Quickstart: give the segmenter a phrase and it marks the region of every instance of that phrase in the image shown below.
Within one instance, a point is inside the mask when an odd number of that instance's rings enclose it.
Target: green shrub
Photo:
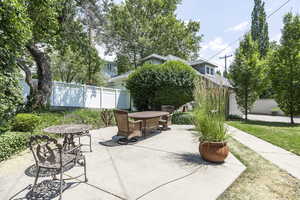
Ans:
[[[9,123],[6,123],[1,126],[0,127],[0,134],[2,134],[10,130],[10,128]]]
[[[149,64],[147,63],[133,72],[129,77],[126,83],[127,90],[128,88],[134,100],[135,105],[139,110],[158,109],[162,105],[172,105],[178,107],[192,100],[193,100],[193,94],[194,84],[193,82],[196,76],[195,70],[191,67],[179,61],[169,61],[165,63],[160,65]]]
[[[17,133],[10,132],[0,135],[0,162],[21,151],[25,149],[26,149],[28,143],[29,135],[24,133]]]
[[[188,125],[193,124],[193,117],[192,113],[188,112],[175,112],[172,117],[172,124],[179,124]]]
[[[22,113],[16,115],[12,122],[12,128],[10,128],[14,131],[25,132],[33,132],[40,122],[40,120],[38,116],[34,114]]]
[[[0,67],[0,126],[2,126],[10,119],[12,118],[17,111],[20,106],[21,104],[22,106],[23,100],[20,85],[19,78],[17,74],[18,73],[13,70],[8,69],[10,68],[4,69]]]

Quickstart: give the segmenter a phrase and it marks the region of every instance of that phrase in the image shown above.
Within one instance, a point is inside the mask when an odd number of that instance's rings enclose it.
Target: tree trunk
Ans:
[[[52,75],[51,70],[50,59],[47,54],[40,50],[36,45],[32,44],[31,45],[27,45],[27,48],[31,55],[35,61],[37,67],[38,83],[37,88],[35,92],[31,91],[29,101],[27,102],[27,106],[33,110],[39,109],[43,108],[47,106],[48,100],[51,95],[52,87]]]
[[[34,85],[32,78],[31,70],[30,69],[27,65],[27,64],[22,61],[18,61],[18,66],[24,71],[25,75],[25,81],[29,87],[30,91],[29,89],[29,95],[27,97],[27,103],[30,99],[30,96],[36,92],[36,87]]]
[[[292,112],[290,116],[291,124],[294,124],[294,116]]]
[[[248,91],[246,88],[245,95],[245,109],[244,107],[245,111],[245,119],[247,122],[248,118]]]

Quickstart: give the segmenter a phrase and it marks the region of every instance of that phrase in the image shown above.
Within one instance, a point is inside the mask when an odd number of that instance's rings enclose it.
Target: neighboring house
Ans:
[[[181,61],[189,65],[194,69],[195,69],[198,74],[199,75],[204,77],[217,84],[226,86],[227,87],[231,87],[230,83],[229,83],[228,79],[225,78],[217,74],[216,75],[216,71],[219,66],[207,60],[202,58],[194,61],[187,61],[176,56],[171,55],[165,56],[163,56],[155,54],[152,54],[142,59],[141,58],[141,63],[161,64],[167,61],[176,60]],[[110,87],[122,89],[126,88],[125,87],[125,83],[129,75],[132,71],[130,71],[126,73],[109,79],[108,84],[107,86]]]
[[[102,71],[104,75],[105,76],[109,79],[118,75],[117,70],[117,66],[116,62],[110,61],[105,61],[106,63],[102,70]]]

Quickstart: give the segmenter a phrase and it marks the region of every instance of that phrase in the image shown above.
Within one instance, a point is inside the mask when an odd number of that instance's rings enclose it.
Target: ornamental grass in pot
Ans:
[[[226,140],[228,137],[226,128],[224,124],[226,116],[226,108],[228,93],[228,89],[221,86],[215,84],[202,78],[200,78],[195,81],[195,88],[194,95],[196,104],[195,109],[193,113],[194,117],[193,118],[197,136],[199,137],[199,151],[203,159],[212,162],[224,162],[224,161],[228,155],[229,151]]]

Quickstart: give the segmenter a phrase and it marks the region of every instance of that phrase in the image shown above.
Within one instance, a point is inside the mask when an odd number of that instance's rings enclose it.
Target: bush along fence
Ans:
[[[50,107],[57,107],[94,108],[103,109],[101,108],[112,109],[116,108],[121,109],[130,109],[131,100],[130,99],[130,95],[128,91],[119,89],[100,87],[71,83],[67,83],[54,81],[52,88],[52,94],[50,100]],[[29,92],[29,87],[22,79],[21,83],[23,88],[23,93],[25,101]]]

